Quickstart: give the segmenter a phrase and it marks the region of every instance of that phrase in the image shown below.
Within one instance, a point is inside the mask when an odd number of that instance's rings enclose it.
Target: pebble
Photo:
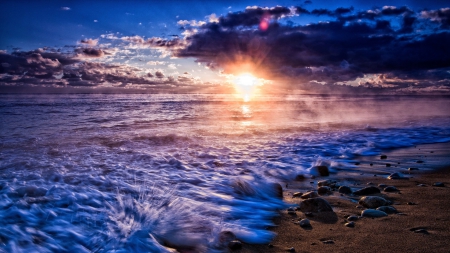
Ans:
[[[302,196],[304,194],[301,192],[296,192],[294,193],[293,194],[293,198],[298,198]]]
[[[311,192],[304,193],[301,197],[302,199],[306,199],[315,198],[319,197],[318,193],[314,191],[309,191]]]
[[[324,240],[326,241],[322,241],[322,243],[327,244],[334,244],[334,241],[332,240]]]
[[[348,186],[340,186],[338,190],[339,193],[347,194],[351,194],[352,193],[352,189]]]
[[[382,155],[381,154],[380,159],[387,159],[387,156],[386,155]]]
[[[415,162],[420,164],[425,162],[421,160],[417,160],[419,161],[417,161]]]
[[[355,227],[355,222],[351,221],[347,223],[345,223],[346,228],[347,227],[351,227],[351,228]]]
[[[433,183],[433,186],[438,187],[444,187],[445,186],[444,183],[440,182],[437,182]]]
[[[232,240],[234,241],[230,241],[228,245],[228,246],[231,250],[235,250],[240,249],[242,248],[242,244],[241,242],[237,240]]]
[[[399,190],[394,186],[388,186],[384,188],[384,191],[387,192],[396,192]]]
[[[322,186],[318,188],[318,194],[322,195],[327,194],[331,192],[331,188],[327,186]]]
[[[295,177],[295,181],[302,181],[306,179],[306,177],[302,174],[300,174]]]
[[[296,213],[294,208],[292,207],[291,207],[287,209],[288,214],[295,215]]]
[[[308,212],[314,212],[312,213],[322,212],[333,211],[333,210],[330,204],[325,199],[321,198],[310,198],[312,199],[307,199],[300,202],[299,207],[300,210],[305,213]]]
[[[414,230],[414,233],[418,233],[429,234],[429,232],[425,229],[417,229],[419,230]]]
[[[381,197],[375,196],[365,196],[360,199],[358,203],[363,206],[367,208],[376,208],[382,206],[384,206],[390,204],[390,202],[385,199]]]
[[[346,220],[351,221],[355,221],[359,219],[359,217],[355,215],[352,215],[346,218],[348,219]]]
[[[270,248],[273,248],[275,246],[271,244],[268,244],[269,249]]]
[[[387,177],[389,178],[387,179],[402,179],[403,177],[398,173],[393,173]]]
[[[308,219],[302,219],[299,223],[300,227],[307,228],[307,227],[311,227],[310,220]]]
[[[386,167],[391,167],[391,164],[390,163],[386,163]]]
[[[294,247],[292,247],[286,250],[289,252],[295,252],[295,248]]]
[[[311,169],[316,172],[321,176],[329,176],[329,170],[327,166],[322,165],[318,166],[315,166]]]
[[[361,212],[361,214],[362,217],[368,217],[375,218],[387,216],[387,214],[385,212],[377,210],[371,209],[367,209]]]
[[[318,182],[318,186],[332,186],[336,184],[337,182],[335,180],[331,180],[327,179],[329,180],[322,180]]]
[[[393,207],[391,206],[381,206],[376,209],[377,210],[384,212],[388,214],[394,214],[399,212]]]
[[[428,185],[423,184],[419,184],[416,186],[422,187],[426,187]]]
[[[385,184],[379,184],[378,187],[383,188],[387,187],[387,185]]]
[[[353,193],[353,194],[361,196],[362,195],[368,195],[380,193],[380,191],[377,187],[373,186],[368,186],[370,187],[366,187],[362,189],[358,190],[354,192]]]
[[[407,202],[407,205],[418,205],[414,202]]]
[[[408,168],[409,171],[416,170],[420,170],[417,168],[412,167]]]

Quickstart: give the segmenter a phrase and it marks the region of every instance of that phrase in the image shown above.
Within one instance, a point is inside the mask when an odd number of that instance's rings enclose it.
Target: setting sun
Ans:
[[[249,101],[250,99],[254,94],[258,85],[258,79],[249,73],[245,73],[236,77],[235,81],[234,79],[234,84],[237,92],[241,95],[245,102]]]

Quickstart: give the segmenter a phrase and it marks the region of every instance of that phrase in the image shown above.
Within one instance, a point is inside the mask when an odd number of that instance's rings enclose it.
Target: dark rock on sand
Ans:
[[[402,179],[403,177],[398,173],[392,173],[392,174],[388,176],[388,179],[394,180],[397,179]]]
[[[224,248],[230,245],[231,242],[236,240],[236,236],[230,231],[223,231],[219,233],[218,240],[218,246],[222,248]]]
[[[341,186],[340,188],[339,186],[338,192],[344,194],[350,194],[352,193],[352,189],[350,187],[346,186]]]
[[[390,163],[386,163],[386,167],[391,167],[391,164]]]
[[[325,199],[321,198],[311,198],[300,202],[299,207],[300,211],[305,212],[303,213],[310,212],[314,213],[325,212],[332,212],[333,210],[330,204]]]
[[[417,160],[419,161],[417,161],[415,162],[420,164],[425,162],[421,160]]]
[[[391,206],[381,206],[376,209],[377,210],[384,212],[388,214],[394,214],[399,212],[393,207]]]
[[[412,167],[408,168],[409,171],[418,170],[420,169],[417,168]]]
[[[385,212],[377,210],[371,209],[367,209],[363,211],[362,210],[361,216],[364,217],[376,218],[381,217],[387,216],[387,214]]]
[[[293,194],[293,198],[298,198],[302,196],[304,194],[300,192],[296,192],[294,193]]]
[[[380,191],[377,187],[373,186],[368,186],[370,187],[366,187],[362,189],[358,190],[352,193],[359,196],[375,194],[380,193]]]
[[[396,192],[399,190],[394,186],[388,186],[384,188],[384,191],[387,192]]]
[[[387,159],[387,155],[382,155],[381,154],[380,159]]]
[[[355,222],[351,221],[347,223],[345,223],[346,228],[347,227],[351,227],[351,228],[355,227]]]
[[[375,196],[365,196],[360,199],[358,203],[363,206],[367,208],[376,208],[382,206],[388,205],[391,203],[385,199],[381,197]]]
[[[379,184],[378,187],[383,188],[387,187],[387,185],[385,184]]]
[[[309,191],[311,192],[304,193],[301,197],[302,199],[306,199],[315,198],[319,197],[318,193],[314,191]]]
[[[429,232],[425,229],[417,229],[419,230],[415,230],[414,233],[418,233],[429,234]]]
[[[334,244],[334,241],[332,240],[325,240],[323,241],[322,242],[322,243],[327,244]]]
[[[294,208],[292,207],[291,207],[287,209],[288,214],[295,215],[296,215],[296,212]]]
[[[433,183],[433,186],[438,187],[445,187],[444,183],[440,182],[435,182],[437,183]]]
[[[232,240],[234,241],[230,241],[228,245],[228,248],[232,249],[230,250],[234,250],[241,249],[242,248],[242,244],[241,242],[237,240]]]
[[[302,219],[299,223],[300,227],[307,228],[311,227],[311,224],[309,219]]]
[[[329,176],[329,170],[327,166],[322,165],[318,166],[315,166],[311,169],[316,172],[321,176]]]
[[[335,185],[337,182],[338,181],[327,179],[329,180],[322,180],[318,182],[318,186],[330,186],[330,187]]]
[[[331,192],[331,188],[327,186],[322,186],[318,188],[318,194],[322,195],[327,194]]]
[[[346,220],[351,221],[355,221],[359,219],[359,217],[355,215],[352,215],[346,218],[348,219]]]
[[[291,252],[295,252],[295,248],[293,247],[290,248],[285,251]]]

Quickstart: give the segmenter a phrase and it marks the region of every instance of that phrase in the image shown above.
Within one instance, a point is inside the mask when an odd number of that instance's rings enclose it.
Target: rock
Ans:
[[[318,188],[318,194],[322,195],[327,194],[331,192],[331,188],[327,186],[322,186]]]
[[[359,196],[365,195],[368,195],[380,193],[380,191],[377,187],[373,186],[368,186],[370,187],[366,187],[362,189],[358,190],[352,193]]]
[[[296,192],[293,194],[293,198],[298,198],[302,196],[304,194],[300,192]]]
[[[310,220],[308,219],[302,219],[299,223],[300,227],[306,228],[311,227]]]
[[[325,240],[323,241],[322,242],[322,243],[327,244],[334,244],[334,241],[332,240]]]
[[[314,166],[312,169],[312,171],[316,172],[321,176],[329,176],[329,170],[327,166],[321,165],[319,166]]]
[[[289,252],[295,252],[295,248],[294,247],[292,247],[286,250]]]
[[[348,219],[346,220],[351,221],[355,221],[359,219],[359,217],[355,215],[352,215],[346,218]]]
[[[340,188],[339,186],[338,192],[344,194],[350,194],[352,193],[352,189],[350,187],[346,186],[341,186]]]
[[[387,159],[387,155],[382,155],[381,154],[380,159]]]
[[[418,233],[429,234],[429,232],[425,229],[417,229],[419,230],[414,230],[414,233]]]
[[[231,242],[236,240],[236,236],[230,231],[223,231],[219,233],[218,238],[218,246],[222,248],[228,247]]]
[[[408,202],[405,204],[410,205],[417,205],[417,203],[413,202]]]
[[[399,190],[394,186],[388,186],[384,188],[384,191],[387,192],[396,192]]]
[[[283,197],[283,191],[282,186],[278,183],[271,183],[272,189],[272,194],[277,197],[282,199]]]
[[[295,215],[296,215],[295,209],[292,207],[291,207],[287,209],[288,214]]]
[[[390,163],[386,163],[386,167],[391,167],[391,164]]]
[[[387,177],[389,178],[387,179],[392,179],[390,180],[395,179],[393,180],[398,179],[402,179],[403,177],[398,173],[393,173]]]
[[[311,192],[308,192],[302,195],[301,198],[304,199],[315,198],[319,197],[318,193],[314,191],[309,191]]]
[[[384,212],[388,214],[394,214],[399,212],[393,207],[391,206],[381,206],[376,209],[377,210]]]
[[[331,180],[327,179],[329,180],[322,180],[318,182],[318,186],[332,186],[336,184],[337,182],[335,180]]]
[[[417,168],[412,167],[408,168],[409,171],[418,170],[420,169]]]
[[[241,242],[237,240],[232,240],[234,241],[230,241],[228,245],[228,248],[232,249],[230,250],[234,250],[241,249],[242,248],[242,244]]]
[[[345,223],[346,228],[347,227],[351,227],[351,228],[355,227],[355,222],[351,221],[347,223]]]
[[[378,187],[383,188],[387,187],[387,185],[385,184],[379,184]]]
[[[365,196],[360,199],[358,203],[363,206],[367,208],[376,208],[382,206],[388,205],[391,203],[385,199],[381,197],[375,196]]]
[[[24,186],[16,189],[15,191],[16,191],[19,197],[27,196],[30,197],[41,197],[46,195],[47,191],[47,189],[31,185],[27,185],[29,186]]]
[[[440,182],[435,182],[437,183],[433,183],[433,186],[438,187],[445,187],[444,183]]]
[[[307,199],[300,202],[299,207],[300,211],[305,212],[303,213],[309,212],[313,212],[313,213],[333,211],[332,207],[331,206],[325,199],[321,198],[309,198],[311,199]]]
[[[367,209],[363,211],[362,210],[361,216],[364,217],[376,218],[381,217],[387,216],[387,214],[385,212],[377,210],[371,209]]]
[[[415,162],[420,164],[425,162],[421,160],[417,160],[419,161],[417,161]]]
[[[426,187],[428,185],[423,184],[419,184],[416,186],[422,187]]]
[[[304,175],[300,174],[295,177],[295,181],[302,181],[306,179],[306,177]]]

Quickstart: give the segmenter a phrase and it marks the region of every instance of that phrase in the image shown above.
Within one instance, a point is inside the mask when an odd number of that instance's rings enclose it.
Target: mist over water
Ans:
[[[292,179],[299,174],[309,174],[310,167],[322,163],[330,165],[331,170],[352,168],[352,159],[358,155],[376,155],[383,150],[420,144],[450,141],[450,97],[404,96],[352,96],[282,95],[260,96],[246,104],[232,95],[0,95],[0,252],[170,252],[176,250],[188,252],[221,252],[223,248],[219,239],[220,231],[231,231],[242,241],[249,243],[267,243],[275,235],[266,230],[277,210],[286,206],[278,197],[274,183]]]

